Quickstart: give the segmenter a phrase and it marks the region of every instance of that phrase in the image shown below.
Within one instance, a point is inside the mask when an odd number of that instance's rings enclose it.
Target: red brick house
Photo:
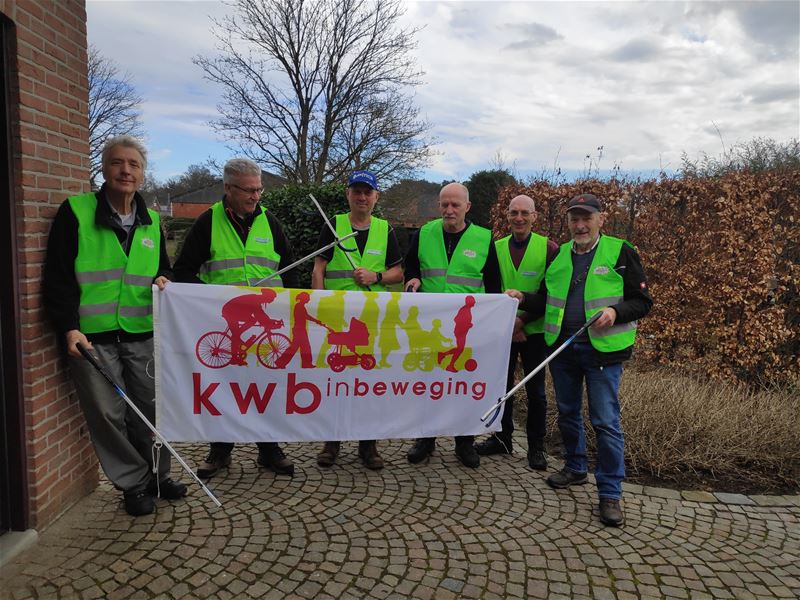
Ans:
[[[191,218],[196,218],[205,211],[214,203],[222,199],[224,192],[224,184],[220,181],[211,185],[174,196],[170,202],[171,213],[172,217]],[[289,182],[284,178],[267,172],[262,171],[262,185],[266,191],[285,185]]]
[[[86,13],[84,0],[0,0],[0,138],[0,186],[0,268],[4,285],[0,287],[0,517],[0,533],[44,527],[97,484],[98,468],[81,412],[52,331],[43,313],[40,288],[48,234],[57,207],[69,195],[89,191],[87,59]]]

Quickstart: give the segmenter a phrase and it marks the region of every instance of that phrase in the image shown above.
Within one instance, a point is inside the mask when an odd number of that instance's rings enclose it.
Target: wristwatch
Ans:
[[[376,272],[376,283],[378,283],[378,284],[382,282],[383,276],[381,272]]]

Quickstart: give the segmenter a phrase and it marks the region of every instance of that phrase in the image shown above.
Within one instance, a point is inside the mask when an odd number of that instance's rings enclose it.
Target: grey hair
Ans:
[[[258,164],[251,160],[246,158],[235,158],[227,161],[224,166],[223,173],[223,183],[229,184],[231,177],[240,176],[247,176],[252,175],[261,178],[262,172]]]
[[[111,150],[118,146],[130,147],[136,150],[140,155],[142,159],[142,171],[145,172],[147,165],[147,151],[143,143],[138,139],[129,135],[119,135],[108,139],[105,143],[102,150],[101,159],[102,168],[105,170]]]

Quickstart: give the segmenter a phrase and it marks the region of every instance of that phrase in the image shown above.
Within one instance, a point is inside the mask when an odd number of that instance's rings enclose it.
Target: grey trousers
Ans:
[[[119,489],[126,492],[139,491],[145,489],[151,479],[153,434],[136,414],[100,374],[85,359],[69,356],[68,359],[80,403],[94,448],[102,468],[109,480]],[[153,359],[153,338],[143,341],[102,344],[93,344],[95,355],[99,357],[99,362],[152,424],[155,420],[154,381],[150,376],[154,374]],[[168,477],[170,466],[170,453],[162,447],[159,462],[159,481]]]

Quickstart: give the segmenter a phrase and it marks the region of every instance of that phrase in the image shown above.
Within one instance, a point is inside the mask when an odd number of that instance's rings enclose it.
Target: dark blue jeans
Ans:
[[[622,362],[602,367],[594,366],[594,350],[589,342],[574,342],[550,363],[559,414],[558,423],[565,449],[566,468],[577,473],[586,473],[588,469],[584,425],[581,411],[584,380],[586,384],[590,421],[597,438],[597,457],[595,473],[599,496],[604,498],[620,499],[622,494],[621,485],[625,475],[624,454],[624,438],[621,426],[618,391],[623,369]]]

